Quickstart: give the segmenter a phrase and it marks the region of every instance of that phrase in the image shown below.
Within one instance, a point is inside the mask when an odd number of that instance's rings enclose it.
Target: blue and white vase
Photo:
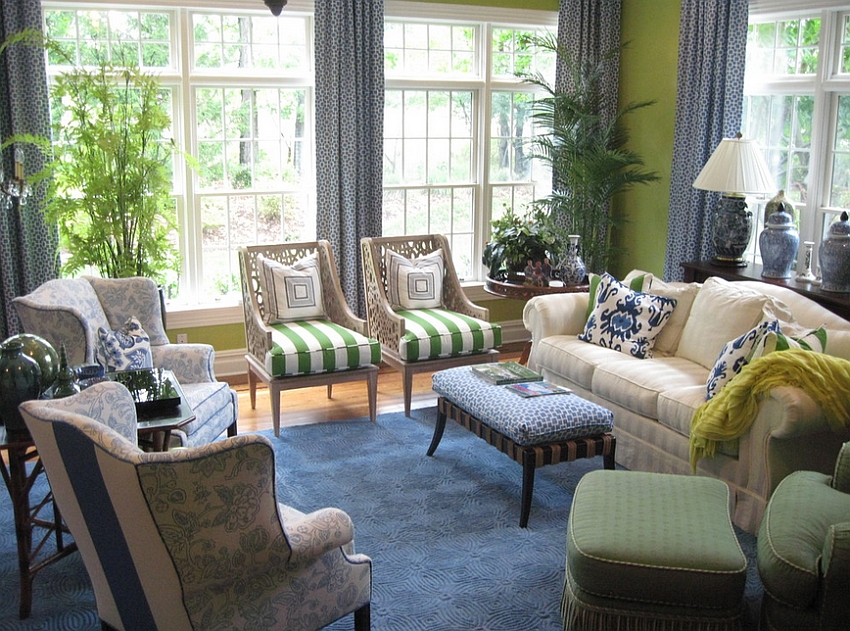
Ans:
[[[578,285],[583,283],[586,275],[586,267],[583,261],[579,255],[579,241],[580,235],[568,235],[570,243],[567,247],[567,251],[560,261],[558,268],[558,274],[560,278],[565,285]]]
[[[759,236],[759,245],[763,264],[762,277],[783,279],[792,277],[792,266],[795,259],[799,245],[799,236],[792,215],[781,207],[769,216],[765,227]]]
[[[850,222],[848,222],[848,214],[845,210],[841,215],[839,220],[830,225],[827,235],[821,243],[818,254],[822,277],[822,289],[831,292],[850,293]]]

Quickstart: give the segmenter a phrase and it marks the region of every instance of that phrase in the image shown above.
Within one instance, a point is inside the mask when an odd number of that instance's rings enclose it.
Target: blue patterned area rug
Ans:
[[[372,630],[377,631],[550,631],[561,629],[559,610],[564,568],[566,522],[574,488],[584,473],[602,466],[601,457],[543,467],[536,474],[532,509],[528,529],[518,528],[522,467],[451,421],[433,458],[425,456],[437,414],[434,408],[415,410],[411,420],[399,413],[379,416],[376,425],[364,419],[282,428],[280,440],[265,432],[275,445],[280,501],[306,512],[333,505],[349,512],[355,524],[357,550],[373,559]],[[3,488],[0,501],[0,630],[62,631],[99,629],[93,595],[78,553],[43,570],[35,579],[32,617],[18,621],[18,574],[14,532],[9,497]],[[755,538],[740,532],[741,543],[751,561],[746,596],[752,612],[756,612],[762,594],[755,567]],[[351,615],[329,627],[333,631],[348,631],[354,627]]]

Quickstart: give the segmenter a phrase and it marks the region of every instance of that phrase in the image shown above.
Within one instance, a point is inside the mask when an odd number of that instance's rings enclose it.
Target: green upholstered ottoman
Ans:
[[[568,524],[566,575],[561,608],[565,630],[603,629],[728,631],[741,628],[747,562],[735,535],[729,513],[729,490],[725,483],[712,478],[640,472],[597,470],[585,475],[576,488]]]

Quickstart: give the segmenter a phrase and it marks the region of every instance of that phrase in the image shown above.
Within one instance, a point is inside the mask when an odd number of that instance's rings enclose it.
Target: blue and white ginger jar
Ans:
[[[781,207],[768,217],[766,226],[759,236],[759,246],[763,262],[762,277],[783,279],[792,277],[792,266],[796,256],[799,244],[799,236],[792,215]]]
[[[839,220],[830,225],[827,236],[822,241],[818,252],[822,278],[822,289],[826,291],[850,293],[850,223],[848,223],[848,214],[845,210],[841,215]]]

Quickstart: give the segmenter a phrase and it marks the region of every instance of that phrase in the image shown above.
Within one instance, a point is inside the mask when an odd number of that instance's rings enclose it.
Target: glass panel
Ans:
[[[821,20],[817,18],[803,18],[805,19],[750,24],[748,30],[747,57],[747,75],[753,81],[762,76],[813,75],[818,71],[818,50],[821,34]]]
[[[850,95],[843,95],[838,98],[837,116],[833,146],[832,169],[830,187],[829,206],[850,209]]]
[[[423,74],[446,75],[466,75],[475,73],[474,54],[475,28],[435,23],[427,24],[392,21],[386,21],[384,32],[384,58],[385,70],[389,75],[411,73],[419,76]]]

